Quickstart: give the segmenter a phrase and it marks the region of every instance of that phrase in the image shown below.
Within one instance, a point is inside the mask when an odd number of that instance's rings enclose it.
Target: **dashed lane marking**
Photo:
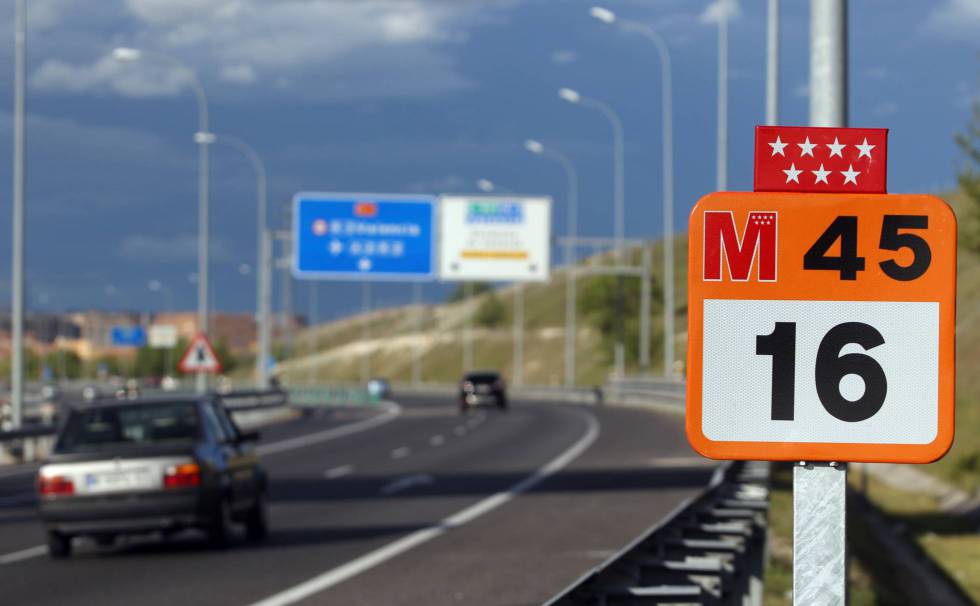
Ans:
[[[407,457],[411,453],[411,449],[408,447],[398,447],[400,448],[393,449],[390,453],[390,457],[393,459],[401,459]]]
[[[5,565],[41,556],[47,552],[46,546],[42,545],[38,545],[18,551],[2,555],[0,555],[0,565]]]
[[[431,526],[412,533],[400,539],[253,604],[253,606],[284,606],[298,602],[338,584],[442,535],[452,529],[460,527],[512,500],[517,496],[529,490],[573,461],[592,445],[600,434],[599,424],[593,415],[578,412],[586,423],[586,431],[574,444],[533,473],[509,488],[486,498],[454,514]]]
[[[336,479],[348,475],[353,472],[354,468],[352,465],[344,465],[328,469],[324,471],[324,477],[327,479]]]
[[[382,487],[379,492],[383,495],[391,495],[408,489],[415,486],[432,484],[435,480],[431,475],[425,474],[417,474],[400,478],[389,483]]]

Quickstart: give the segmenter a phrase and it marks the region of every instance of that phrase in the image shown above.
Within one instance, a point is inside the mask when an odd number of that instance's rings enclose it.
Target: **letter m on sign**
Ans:
[[[776,282],[777,220],[777,213],[773,211],[750,211],[741,235],[737,231],[734,216],[731,211],[705,211],[704,217],[703,268],[703,280],[708,281],[721,281],[724,276],[722,265],[723,261],[727,265],[729,278],[734,281],[748,281],[751,275],[754,261],[758,256],[758,280],[764,282]]]

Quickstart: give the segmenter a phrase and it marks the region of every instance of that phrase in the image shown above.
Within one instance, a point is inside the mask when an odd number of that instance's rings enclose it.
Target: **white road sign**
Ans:
[[[440,198],[440,279],[447,281],[547,281],[550,269],[550,251],[551,199],[547,197],[473,196],[451,195]]]
[[[154,324],[149,327],[148,334],[148,342],[150,347],[155,348],[170,348],[176,346],[178,339],[178,333],[176,325],[170,324]]]

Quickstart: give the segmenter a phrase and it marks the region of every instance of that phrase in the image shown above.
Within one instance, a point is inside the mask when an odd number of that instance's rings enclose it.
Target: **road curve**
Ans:
[[[597,408],[516,402],[507,414],[488,409],[461,418],[449,397],[399,397],[400,414],[362,410],[330,412],[264,429],[262,451],[271,478],[271,538],[260,546],[240,540],[227,549],[213,549],[192,533],[166,541],[133,540],[107,550],[81,544],[71,560],[50,561],[40,548],[43,536],[35,517],[31,474],[0,475],[0,604],[295,604],[538,604],[637,535],[706,483],[712,468],[694,456],[685,442],[681,418],[628,408]]]

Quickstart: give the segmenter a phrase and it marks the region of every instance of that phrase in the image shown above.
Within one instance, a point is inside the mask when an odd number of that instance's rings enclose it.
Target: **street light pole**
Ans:
[[[13,165],[12,183],[13,191],[12,235],[11,306],[11,390],[12,428],[20,428],[22,420],[24,366],[23,347],[24,299],[23,289],[24,283],[24,161],[25,115],[26,23],[26,0],[15,0],[15,64],[14,68]]]
[[[766,91],[766,122],[769,126],[778,124],[779,103],[779,0],[769,0],[767,26],[767,68]]]
[[[664,39],[655,29],[637,21],[620,18],[610,10],[600,7],[593,7],[590,12],[593,17],[605,23],[616,24],[624,31],[639,33],[648,39],[656,48],[661,64],[662,88],[662,149],[663,199],[662,216],[664,235],[664,374],[665,378],[673,378],[675,319],[674,280],[673,184],[674,176],[673,172],[672,109],[672,65],[669,50]]]
[[[215,141],[227,143],[243,153],[251,163],[255,172],[257,181],[257,249],[258,254],[256,278],[256,309],[258,329],[258,344],[255,371],[255,379],[259,389],[266,389],[268,385],[268,375],[267,360],[269,356],[270,338],[270,324],[271,290],[263,286],[270,283],[270,267],[266,260],[264,241],[267,229],[267,173],[263,161],[254,148],[239,138],[226,135],[218,135]]]
[[[193,138],[199,147],[198,160],[198,222],[199,226],[198,243],[198,301],[197,318],[199,331],[207,335],[208,331],[209,257],[209,168],[208,145],[214,142],[215,138],[208,128],[208,109],[206,93],[200,80],[192,69],[176,58],[163,53],[146,51],[133,48],[119,47],[113,50],[113,55],[116,60],[123,62],[139,61],[145,53],[159,58],[176,66],[187,75],[198,105],[198,129]],[[207,375],[203,373],[196,373],[196,390],[203,393],[207,387]]]
[[[728,103],[728,13],[731,0],[720,0],[722,4],[718,24],[718,89],[717,112],[717,191],[723,191],[727,190],[727,133]]]
[[[565,303],[566,307],[565,314],[566,328],[565,332],[564,381],[566,387],[573,387],[575,383],[576,361],[576,311],[575,306],[576,284],[576,272],[574,254],[574,240],[577,234],[578,204],[578,178],[573,163],[566,155],[535,140],[527,140],[524,147],[531,153],[553,159],[561,165],[565,172],[567,180],[567,204],[566,229],[567,243],[565,249],[565,260],[567,267]]]
[[[168,286],[159,280],[151,280],[148,284],[149,291],[158,292],[163,292],[166,303],[166,311],[172,313],[174,309],[174,298],[172,289]],[[165,358],[164,363],[165,369],[165,373],[169,376],[172,371],[172,360],[173,346],[165,348]]]
[[[625,259],[624,242],[625,209],[624,188],[624,140],[622,123],[618,115],[612,107],[605,103],[582,95],[576,91],[568,88],[561,88],[558,94],[560,98],[568,102],[597,110],[607,118],[611,126],[613,135],[614,214],[614,235],[617,264],[622,265]],[[624,348],[625,334],[624,318],[625,312],[624,289],[623,278],[620,274],[617,278],[616,311],[617,339],[614,352],[616,377],[624,376],[625,360],[625,352]]]

